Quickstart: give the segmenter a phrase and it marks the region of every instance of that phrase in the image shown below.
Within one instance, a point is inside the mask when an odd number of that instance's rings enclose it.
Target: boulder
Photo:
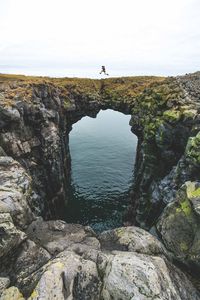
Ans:
[[[4,291],[1,296],[1,300],[25,300],[25,299],[17,287],[12,286],[12,287],[9,288],[5,290]]]
[[[101,295],[101,299],[108,300],[114,299],[119,300],[132,300],[136,299],[141,300],[147,300],[151,299],[162,300],[164,299],[169,300],[195,300],[200,299],[198,292],[194,288],[185,275],[163,258],[156,256],[152,256],[130,252],[122,252],[116,251],[112,254],[100,255],[98,267],[101,273],[103,284]]]
[[[28,300],[46,300],[53,299],[57,300],[74,299],[87,299],[96,300],[100,299],[100,295],[101,283],[98,273],[96,265],[94,262],[85,260],[79,256],[72,252],[64,251],[58,256],[43,267],[42,273],[40,278],[36,286]],[[32,281],[35,280],[33,275]]]
[[[153,254],[157,255],[161,255],[163,254],[168,255],[162,243],[157,240],[155,236],[152,235],[146,231],[138,227],[132,226],[128,226],[130,227],[125,227],[117,228],[113,230],[109,230],[102,233],[98,237],[100,241],[102,248],[106,250],[112,250],[110,251],[117,250],[135,252],[151,255]]]
[[[10,215],[11,214],[6,213],[2,214],[1,212],[0,215],[0,258],[1,258],[11,253],[11,251],[17,248],[26,238],[26,237],[25,233],[17,229],[13,223],[13,221]]]
[[[189,266],[192,266],[200,270],[200,242],[199,244],[200,236],[200,217],[199,213],[200,201],[200,182],[186,182],[179,190],[177,193],[176,199],[165,208],[158,222],[157,227],[158,231],[161,236],[162,240],[167,248],[172,252],[175,258]]]
[[[28,228],[26,232],[28,237],[44,248],[52,255],[58,254],[60,252],[70,247],[71,250],[75,250],[80,253],[87,251],[91,248],[92,249],[100,249],[100,244],[96,237],[94,231],[89,227],[85,227],[81,225],[77,224],[68,224],[63,221],[59,220],[51,221],[43,221],[42,218],[38,218],[37,220],[33,222]]]
[[[29,277],[35,272],[36,272],[51,259],[51,255],[48,252],[48,251],[33,242],[34,241],[29,240],[25,240],[18,248],[18,250],[15,254],[16,256],[12,266],[12,271],[11,269],[10,276],[13,282],[15,282],[15,285],[25,294],[29,293],[34,287],[36,285],[30,281],[29,283]]]

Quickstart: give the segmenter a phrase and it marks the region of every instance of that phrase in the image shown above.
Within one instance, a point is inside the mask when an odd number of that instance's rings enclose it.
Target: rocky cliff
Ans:
[[[198,286],[199,259],[200,247],[199,241],[200,223],[199,214],[200,192],[200,135],[200,72],[184,76],[167,78],[151,77],[138,77],[114,78],[103,80],[77,79],[55,79],[5,75],[0,75],[0,261],[0,291],[2,299],[14,299],[15,295],[32,299],[200,299],[199,295],[182,271],[186,272]],[[136,227],[123,228],[103,233],[97,237],[91,229],[83,226],[66,224],[62,221],[49,221],[63,218],[63,211],[67,204],[70,175],[70,156],[68,144],[68,136],[73,124],[86,115],[95,117],[99,110],[109,108],[132,115],[131,121],[132,131],[138,136],[138,143],[135,173],[130,206],[126,216],[128,222],[156,232],[161,242],[145,231]],[[181,271],[171,263],[181,267]]]

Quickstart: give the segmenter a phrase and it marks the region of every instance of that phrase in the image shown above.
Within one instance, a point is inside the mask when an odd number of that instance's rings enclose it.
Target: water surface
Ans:
[[[129,122],[131,117],[121,113],[110,110],[100,111],[96,119],[86,117],[74,124],[70,136],[69,141],[72,164],[72,181],[70,202],[67,208],[66,215],[67,222],[80,223],[86,225],[90,225],[94,230],[99,231],[117,227],[122,225],[122,216],[124,211],[128,204],[129,192],[133,178],[133,170],[136,150],[137,138],[130,130]]]

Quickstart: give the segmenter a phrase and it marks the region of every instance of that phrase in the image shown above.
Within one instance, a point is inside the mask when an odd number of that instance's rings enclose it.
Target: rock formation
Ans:
[[[199,256],[200,250],[199,237],[200,227],[199,212],[200,190],[200,114],[200,72],[189,75],[169,78],[147,77],[114,78],[103,80],[77,79],[55,79],[5,75],[0,75],[0,289],[1,299],[172,299],[200,299],[199,293],[190,282],[189,277],[198,289],[199,279]],[[97,236],[90,228],[61,221],[64,209],[67,205],[70,180],[70,159],[68,136],[73,124],[86,115],[95,117],[99,110],[108,108],[132,115],[131,121],[132,131],[138,136],[138,144],[135,168],[135,179],[132,190],[130,207],[126,215],[127,221],[156,233],[160,241],[142,228],[131,226],[108,231]]]

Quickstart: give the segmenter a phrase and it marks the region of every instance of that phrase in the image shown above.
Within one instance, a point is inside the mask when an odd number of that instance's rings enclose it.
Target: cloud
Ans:
[[[0,66],[9,66],[9,71],[16,68],[23,70],[22,66],[26,66],[25,72],[35,72],[34,68],[43,73],[49,72],[48,67],[53,67],[50,75],[59,73],[61,68],[73,70],[78,76],[83,73],[83,69],[89,68],[86,73],[90,76],[99,65],[106,64],[114,74],[128,75],[141,73],[152,74],[164,74],[168,75],[197,70],[200,59],[200,20],[198,15],[200,4],[198,0],[122,0],[103,0],[99,1],[87,0],[41,0],[1,0],[0,7],[0,30],[1,34],[0,55]],[[7,71],[4,67],[0,69]]]

